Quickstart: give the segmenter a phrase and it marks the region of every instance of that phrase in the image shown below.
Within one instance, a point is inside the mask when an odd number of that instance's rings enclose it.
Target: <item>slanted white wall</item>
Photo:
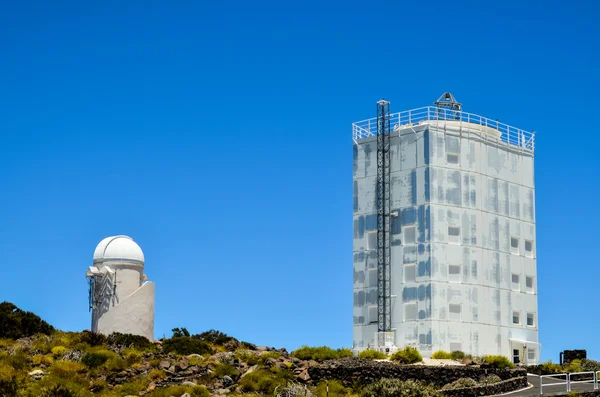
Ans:
[[[144,336],[150,340],[154,340],[154,314],[155,284],[151,282],[146,282],[120,303],[112,308],[98,319],[97,332],[105,334],[109,334],[115,332],[125,333]]]

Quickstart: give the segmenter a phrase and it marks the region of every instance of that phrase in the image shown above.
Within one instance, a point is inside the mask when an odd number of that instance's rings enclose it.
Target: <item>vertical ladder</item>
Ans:
[[[385,346],[385,332],[391,331],[391,285],[390,281],[391,259],[391,222],[390,209],[391,203],[390,190],[391,186],[390,179],[390,102],[381,99],[377,104],[377,187],[376,192],[377,196],[377,266],[378,288],[378,346]]]

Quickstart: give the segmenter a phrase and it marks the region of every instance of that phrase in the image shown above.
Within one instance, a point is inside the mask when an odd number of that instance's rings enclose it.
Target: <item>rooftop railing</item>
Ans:
[[[436,126],[444,128],[446,121],[458,122],[459,131],[472,132],[476,132],[478,128],[473,128],[473,124],[480,126],[481,135],[485,135],[487,139],[495,140],[499,143],[503,143],[516,149],[532,153],[534,152],[534,133],[522,130],[497,121],[475,114],[439,107],[429,106],[396,113],[390,114],[390,123],[392,130],[422,124],[434,124],[430,121],[442,122]],[[367,120],[359,121],[352,124],[352,133],[354,142],[377,134],[377,118],[372,118]],[[490,133],[490,129],[498,131],[495,136]]]

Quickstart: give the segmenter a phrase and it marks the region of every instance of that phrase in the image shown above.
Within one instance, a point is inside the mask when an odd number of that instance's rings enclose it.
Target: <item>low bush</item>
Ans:
[[[176,337],[165,340],[163,343],[163,351],[166,353],[170,353],[172,352],[183,355],[198,354],[213,354],[213,350],[211,346],[206,342],[201,340],[190,337]]]
[[[431,357],[433,359],[452,359],[452,354],[442,350],[440,350],[435,352],[434,352]]]
[[[289,379],[294,376],[292,374],[276,371],[271,371],[264,369],[259,369],[246,375],[238,381],[238,385],[243,392],[258,392],[270,395],[272,395],[277,386],[281,388],[286,386]]]
[[[337,359],[347,357],[352,357],[353,355],[351,349],[339,349],[335,350],[326,346],[316,347],[303,346],[296,350],[291,353],[292,356],[301,360],[308,360],[323,361],[331,359]]]
[[[100,333],[96,333],[87,331],[83,331],[80,336],[79,341],[81,343],[83,343],[93,347],[95,346],[99,346],[107,344],[107,340],[106,336]]]
[[[563,371],[563,367],[559,364],[552,363],[551,361],[548,361],[541,364],[540,365],[540,369],[542,370],[542,374],[547,374],[562,373]]]
[[[42,392],[41,397],[77,397],[77,393],[73,391],[67,387],[62,385],[56,385],[56,386],[46,389],[45,388]]]
[[[0,363],[4,363],[10,366],[19,371],[27,369],[29,365],[28,357],[26,353],[21,350],[19,350],[14,353],[9,355],[0,355]]]
[[[451,358],[455,360],[463,360],[466,356],[464,352],[460,351],[455,351],[451,352]]]
[[[87,366],[88,368],[93,369],[101,366],[109,360],[109,359],[116,358],[116,353],[106,350],[97,350],[88,352],[81,358],[81,362]]]
[[[392,361],[396,361],[400,363],[406,364],[410,364],[422,361],[423,360],[421,355],[417,349],[408,346],[394,353],[390,358]]]
[[[107,339],[108,344],[112,346],[118,346],[134,348],[141,350],[149,350],[154,348],[153,343],[143,336],[138,335],[126,334],[116,332],[109,335]]]
[[[0,396],[7,397],[17,397],[19,390],[19,384],[15,375],[7,379],[0,379]]]
[[[483,357],[483,362],[492,366],[493,367],[501,369],[510,368],[514,368],[514,365],[507,357],[499,355],[487,355]]]
[[[192,397],[210,397],[210,393],[205,386],[200,385],[198,386],[173,386],[161,388],[158,388],[146,395],[146,396],[151,397],[163,397],[180,396],[188,392]]]
[[[373,350],[367,349],[369,350],[364,350],[360,352],[359,351],[358,358],[363,359],[368,359],[372,360],[377,359],[384,359],[388,356],[384,353],[379,351]]]
[[[237,350],[234,354],[235,358],[242,362],[246,362],[248,365],[252,366],[258,364],[259,359],[260,357],[258,353],[254,351],[250,350]]]
[[[402,381],[398,379],[389,379],[383,378],[365,387],[360,395],[362,397],[440,397],[443,395],[431,386],[412,380]]]
[[[600,362],[592,360],[586,359],[582,359],[581,362],[581,369],[584,371],[600,371]]]
[[[40,366],[51,365],[53,362],[53,357],[48,355],[36,355],[32,357],[32,363],[36,366]]]
[[[475,387],[479,385],[476,381],[471,378],[460,378],[455,381],[450,383],[443,386],[442,390],[448,390],[466,388],[470,388]]]
[[[73,377],[78,373],[82,373],[86,371],[86,366],[81,363],[68,361],[59,360],[54,362],[50,368],[50,373],[59,378],[69,379]]]
[[[565,366],[564,371],[565,372],[571,373],[578,372],[582,372],[582,365],[581,367],[582,362],[580,359],[577,359],[573,360]]]
[[[62,346],[56,346],[51,349],[52,356],[55,358],[61,358],[64,356],[68,349],[66,347]]]
[[[192,336],[193,338],[197,339],[216,345],[223,345],[230,341],[236,339],[222,332],[217,330],[212,329]]]
[[[317,386],[315,390],[315,394],[319,397],[344,397],[348,396],[352,394],[352,389],[343,386],[339,381],[335,380],[330,380],[328,381],[321,381]]]
[[[152,369],[148,374],[148,377],[152,380],[158,380],[166,378],[166,372],[163,370],[156,369]]]
[[[232,365],[219,363],[215,367],[211,375],[216,379],[220,379],[227,375],[230,376],[235,379],[239,376],[237,369]]]
[[[492,374],[490,375],[488,375],[481,378],[479,383],[483,385],[488,385],[498,383],[502,381],[502,380],[499,376]]]

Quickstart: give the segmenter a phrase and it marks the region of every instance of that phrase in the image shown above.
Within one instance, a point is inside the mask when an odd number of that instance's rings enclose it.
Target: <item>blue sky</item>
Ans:
[[[245,340],[293,349],[301,344],[347,346],[352,344],[352,122],[375,116],[375,102],[383,97],[391,101],[392,112],[428,105],[445,91],[452,91],[466,110],[537,132],[536,167],[537,244],[539,287],[539,325],[544,359],[558,360],[559,350],[585,347],[593,358],[600,359],[594,311],[600,269],[596,247],[600,211],[594,209],[599,195],[598,126],[599,7],[593,2],[429,2],[406,4],[399,2],[215,2],[209,5],[198,2],[118,1],[64,2],[1,2],[0,7],[0,170],[2,219],[0,223],[0,298],[37,313],[62,330],[80,330],[89,327],[85,273],[96,245],[105,235],[128,234],[144,248],[148,277],[157,283],[156,336],[169,335],[172,327],[184,326],[196,333],[213,327]]]

